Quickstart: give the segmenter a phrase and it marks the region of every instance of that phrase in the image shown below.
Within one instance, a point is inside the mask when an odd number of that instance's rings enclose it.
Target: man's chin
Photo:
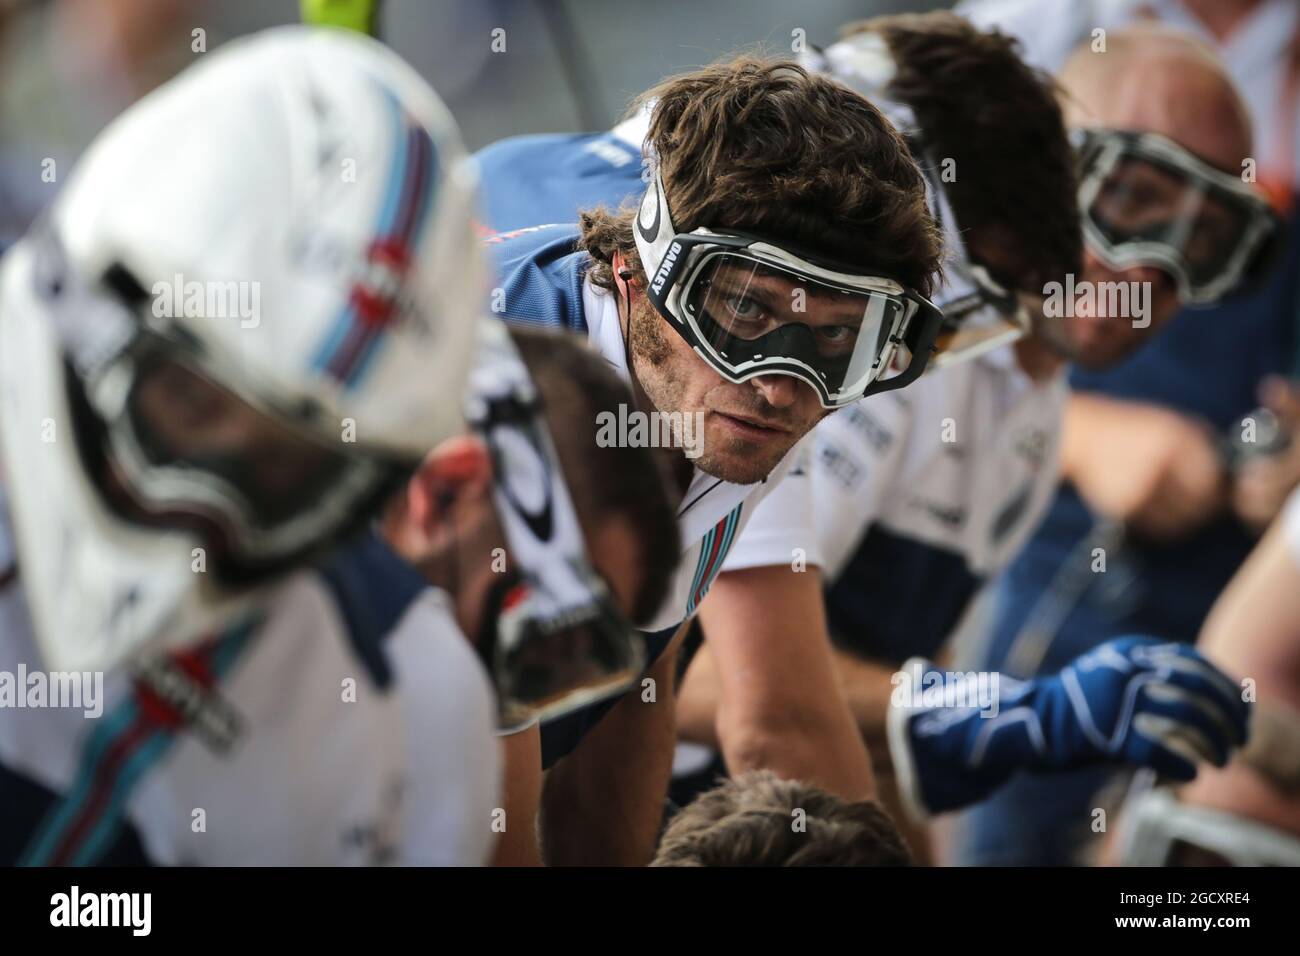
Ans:
[[[764,480],[780,462],[788,451],[788,446],[776,453],[769,449],[757,450],[751,447],[712,448],[706,450],[700,457],[694,460],[695,467],[706,474],[734,484],[754,484]]]

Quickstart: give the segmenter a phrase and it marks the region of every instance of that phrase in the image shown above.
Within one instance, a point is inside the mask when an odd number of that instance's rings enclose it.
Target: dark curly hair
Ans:
[[[649,140],[659,164],[674,225],[680,233],[704,227],[752,233],[799,246],[825,258],[888,275],[927,295],[939,266],[942,242],[925,202],[924,181],[902,137],[870,102],[827,77],[809,73],[793,62],[746,55],[669,78],[643,93],[632,106],[633,112],[653,103]],[[615,252],[621,253],[638,280],[644,279],[632,232],[635,210],[626,207],[616,212],[603,208],[581,212],[582,246],[594,258],[588,274],[599,287],[615,288],[609,264]]]
[[[1015,288],[1040,293],[1044,284],[1081,270],[1082,244],[1073,156],[1064,125],[1057,88],[1050,76],[1027,65],[1020,57],[1017,40],[996,31],[982,31],[955,13],[939,12],[882,16],[850,24],[841,31],[845,37],[867,32],[882,36],[898,67],[887,93],[914,111],[930,162],[955,161],[955,180],[942,184],[962,230],[972,238],[1000,247],[999,259],[1015,264],[1014,274],[1002,276]]]

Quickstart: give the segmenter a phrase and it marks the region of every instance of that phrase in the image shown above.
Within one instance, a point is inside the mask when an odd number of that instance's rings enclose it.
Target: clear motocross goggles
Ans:
[[[343,441],[341,434],[300,403],[279,407],[253,387],[241,387],[238,369],[222,364],[151,318],[141,303],[138,284],[119,269],[103,280],[112,293],[100,297],[94,323],[81,316],[64,337],[68,387],[79,450],[108,504],[121,516],[138,524],[194,529],[208,542],[215,573],[228,582],[251,579],[326,543],[358,525],[358,515],[368,515],[373,504],[395,489],[414,463],[398,461]]]
[[[763,374],[784,374],[800,379],[814,388],[824,408],[838,408],[868,395],[906,386],[924,372],[943,316],[925,297],[886,276],[863,274],[751,236],[698,229],[688,234],[677,234],[671,221],[661,179],[657,176],[642,203],[635,225],[636,242],[649,283],[646,295],[704,360],[726,379],[738,383]]]
[[[1185,303],[1210,304],[1266,269],[1278,231],[1278,222],[1264,198],[1237,176],[1214,168],[1178,144],[1158,134],[1084,128],[1072,132],[1078,160],[1079,194],[1085,239],[1094,252],[1115,270],[1143,265],[1159,267],[1173,278]]]

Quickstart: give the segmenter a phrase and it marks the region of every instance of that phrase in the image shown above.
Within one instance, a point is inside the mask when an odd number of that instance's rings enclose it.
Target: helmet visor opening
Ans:
[[[255,564],[274,561],[324,543],[345,526],[353,525],[353,512],[391,478],[391,470],[368,457],[346,450],[341,439],[337,448],[285,423],[204,374],[196,364],[162,348],[135,348],[119,362],[129,379],[120,414],[104,414],[106,464],[112,471],[112,484],[119,485],[137,506],[125,513],[142,511],[155,517],[149,524],[197,525],[212,530],[234,561]]]

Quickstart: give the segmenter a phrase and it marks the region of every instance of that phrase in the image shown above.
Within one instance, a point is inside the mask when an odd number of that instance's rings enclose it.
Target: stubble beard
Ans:
[[[667,338],[673,332],[664,328],[665,322],[648,302],[641,300],[634,305],[629,323],[629,348],[633,374],[654,407],[661,412],[681,412],[688,415],[697,410],[684,408],[685,384],[681,377],[673,374],[674,351]],[[783,449],[778,453],[761,451],[753,443],[733,438],[711,436],[708,432],[722,429],[720,424],[711,429],[706,423],[702,454],[691,462],[701,472],[728,482],[742,485],[753,484],[765,479],[789,450]],[[771,410],[755,392],[754,401],[747,402],[745,410],[765,417],[778,418],[781,414]],[[703,361],[692,354],[690,361]],[[709,412],[701,407],[707,419]]]

